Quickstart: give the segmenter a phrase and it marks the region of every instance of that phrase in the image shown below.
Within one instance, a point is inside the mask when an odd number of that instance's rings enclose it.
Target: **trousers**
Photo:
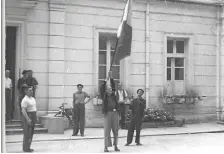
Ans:
[[[120,122],[120,125],[123,129],[125,126],[125,104],[119,104],[119,109],[121,118],[119,124]]]
[[[5,97],[6,111],[6,115],[5,116],[7,121],[10,120],[12,120],[12,106],[13,108],[12,103],[12,93],[11,89],[5,89]]]
[[[132,143],[134,131],[136,128],[136,134],[135,143],[140,143],[140,134],[142,122],[142,118],[139,118],[133,117],[130,122],[128,129],[127,139],[127,143],[130,144]]]
[[[32,121],[30,126],[29,124],[28,126],[26,118],[23,115],[21,116],[23,132],[23,151],[29,150],[32,142],[34,132],[35,124],[37,119],[36,112],[27,112],[27,114],[31,120]]]
[[[118,142],[118,138],[119,122],[119,113],[116,111],[111,111],[111,112],[109,111],[104,117],[104,141],[105,147],[111,147],[112,145],[110,131],[111,133],[111,128],[113,133],[114,139],[113,145],[116,146],[117,146]]]
[[[85,124],[85,104],[82,104],[78,103],[80,104],[75,104],[73,110],[73,114],[74,112],[73,117],[74,126],[73,129],[73,134],[78,134],[78,133],[80,129],[80,133],[83,134],[84,134]]]

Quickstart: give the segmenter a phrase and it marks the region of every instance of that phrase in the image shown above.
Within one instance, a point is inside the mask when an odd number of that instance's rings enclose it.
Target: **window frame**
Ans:
[[[185,71],[184,78],[184,84],[190,84],[194,85],[195,84],[194,73],[194,59],[192,58],[194,53],[195,47],[195,38],[194,34],[188,33],[170,33],[164,32],[163,34],[164,38],[163,43],[164,41],[163,56],[164,59],[163,64],[164,67],[163,72],[163,85],[166,86],[172,80],[167,80],[167,58],[170,57],[179,58],[184,57],[184,69],[185,67],[184,73]],[[183,53],[176,53],[176,55],[173,55],[169,53],[167,53],[167,40],[170,40],[168,39],[175,40],[184,40],[185,42],[185,52]],[[177,82],[182,80],[176,80]]]
[[[98,80],[99,82],[99,39],[100,33],[104,33],[115,34],[116,36],[117,32],[117,29],[112,28],[98,27],[94,26],[93,29],[94,41],[93,45],[94,43],[94,47],[93,51],[94,49],[93,60],[93,88],[94,92],[99,93],[99,85],[100,87]],[[109,71],[109,67],[106,68],[107,72]],[[108,61],[108,56],[109,56],[111,55],[107,54],[107,59]],[[115,81],[117,81],[116,79]],[[120,76],[119,77],[120,79]]]

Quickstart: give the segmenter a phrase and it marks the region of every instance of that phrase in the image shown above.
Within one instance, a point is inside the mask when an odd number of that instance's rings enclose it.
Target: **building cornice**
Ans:
[[[198,4],[213,5],[224,5],[224,0],[134,0],[132,1],[145,3],[150,2],[162,1],[165,2],[174,2],[185,3],[194,4]]]

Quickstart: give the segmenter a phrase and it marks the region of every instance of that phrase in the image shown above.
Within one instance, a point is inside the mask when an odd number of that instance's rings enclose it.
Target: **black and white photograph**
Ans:
[[[1,80],[1,153],[138,153],[163,154],[222,153],[224,149],[224,0],[1,0],[1,7]]]

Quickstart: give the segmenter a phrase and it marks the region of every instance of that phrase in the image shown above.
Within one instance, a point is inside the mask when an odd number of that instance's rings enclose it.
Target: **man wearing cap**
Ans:
[[[118,90],[116,92],[116,98],[118,101],[120,114],[121,118],[120,121],[120,125],[122,129],[125,129],[125,102],[127,101],[127,97],[128,97],[127,93],[123,88],[123,86],[121,82],[118,84]]]
[[[11,117],[12,111],[12,82],[10,78],[9,79],[10,73],[9,69],[8,71],[7,69],[5,72],[5,96],[6,112],[6,121],[11,121],[12,119],[12,115]]]
[[[120,151],[120,150],[117,145],[118,145],[118,139],[119,121],[119,114],[118,103],[116,99],[116,97],[112,89],[112,87],[108,86],[107,86],[104,84],[101,85],[101,90],[107,89],[106,90],[105,92],[104,92],[102,108],[102,111],[104,115],[104,146],[105,144],[104,152],[109,152],[108,147],[111,147],[112,145],[110,133],[112,128],[112,130],[114,138],[114,142],[113,143],[115,152],[116,151]]]
[[[85,92],[83,90],[82,92],[83,86],[82,84],[78,84],[77,87],[78,91],[77,92],[73,94],[73,114],[74,112],[73,119],[74,125],[73,129],[73,133],[72,136],[77,136],[80,128],[81,137],[82,136],[84,136],[85,119],[85,104],[87,104],[93,97],[90,98],[91,97]],[[89,98],[87,101],[84,100],[87,98]]]
[[[19,98],[19,102],[20,112],[21,110],[21,102],[24,97],[25,97],[25,87],[29,86],[27,84],[28,73],[27,75],[27,70],[25,70],[22,72],[23,76],[23,77],[18,80],[17,87]]]
[[[142,120],[144,114],[144,110],[146,107],[146,103],[145,99],[142,98],[142,96],[144,92],[142,89],[138,89],[137,91],[138,97],[133,100],[131,104],[130,108],[132,111],[132,115],[128,130],[127,141],[126,146],[127,146],[132,143],[134,131],[136,127],[136,134],[135,143],[138,145],[143,145],[140,142],[140,132],[141,128]]]
[[[35,99],[35,94],[37,87],[38,83],[35,77],[33,77],[33,71],[32,70],[28,70],[27,72],[28,76],[27,81],[27,85],[32,87],[33,89],[33,96]]]

